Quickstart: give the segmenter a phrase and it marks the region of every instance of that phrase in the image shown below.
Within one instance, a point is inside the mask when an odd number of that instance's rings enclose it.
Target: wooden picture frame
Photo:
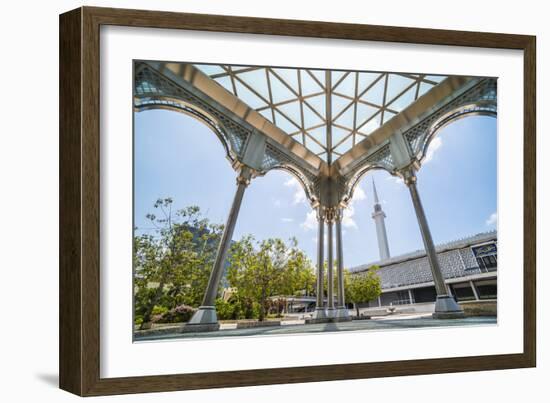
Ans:
[[[535,138],[536,84],[535,68],[536,52],[534,36],[319,22],[101,8],[83,7],[60,15],[60,304],[60,388],[79,395],[86,396],[290,383],[411,375],[533,367],[536,363],[536,144]],[[101,25],[110,25],[309,37],[523,50],[524,54],[524,258],[524,301],[523,353],[496,355],[315,366],[116,378],[100,378],[99,256],[100,234],[99,110],[100,72],[100,29]]]

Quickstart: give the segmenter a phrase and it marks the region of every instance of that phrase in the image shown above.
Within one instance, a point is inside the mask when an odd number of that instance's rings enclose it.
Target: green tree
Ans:
[[[134,236],[134,275],[135,315],[142,318],[141,329],[150,327],[155,306],[171,309],[183,304],[197,307],[200,303],[206,286],[223,226],[211,224],[207,219],[201,217],[199,207],[193,206],[172,212],[173,199],[169,198],[157,200],[154,205],[157,214],[150,214],[146,216],[153,232]]]
[[[378,297],[381,293],[381,280],[377,272],[379,268],[376,264],[367,269],[366,273],[362,273],[352,274],[346,270],[344,278],[345,280],[345,298],[347,303],[351,302],[354,304],[356,311],[358,317],[359,315],[359,309],[358,304],[362,302],[368,302]]]
[[[249,235],[234,243],[231,249],[230,265],[226,276],[230,286],[235,289],[235,300],[244,308],[246,317],[253,315],[255,306],[259,307],[258,318],[262,322],[267,314],[268,309],[275,305],[270,303],[270,297],[278,295],[293,295],[300,291],[313,289],[314,277],[311,263],[303,251],[298,248],[296,239],[291,239],[289,245],[280,239],[269,239],[262,241],[257,241]]]
[[[286,250],[284,254],[287,260],[282,264],[287,264],[282,273],[281,286],[279,292],[280,294],[290,296],[300,293],[308,295],[314,292],[316,279],[313,265],[311,261],[307,256],[304,251],[298,248],[298,243],[296,238],[291,238],[287,246],[283,241],[278,240]]]

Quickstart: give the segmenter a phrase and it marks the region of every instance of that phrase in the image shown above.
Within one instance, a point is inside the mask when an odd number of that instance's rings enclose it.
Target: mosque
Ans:
[[[379,267],[378,273],[382,283],[382,294],[377,299],[362,305],[362,312],[369,314],[383,313],[390,309],[397,312],[433,312],[436,295],[436,291],[425,249],[391,257],[385,223],[386,215],[382,209],[374,182],[372,182],[374,203],[372,217],[375,221],[380,260],[350,268],[351,273],[359,274],[364,272],[374,265]],[[448,292],[464,307],[468,304],[482,303],[486,306],[491,306],[496,313],[497,283],[497,231],[491,231],[473,235],[460,239],[436,245],[437,256]]]

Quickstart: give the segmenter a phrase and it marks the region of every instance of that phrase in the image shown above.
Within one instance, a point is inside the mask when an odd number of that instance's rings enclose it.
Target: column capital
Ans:
[[[316,217],[319,222],[325,221],[326,217],[326,212],[324,207],[320,205],[319,204],[316,208],[315,206],[316,213]]]
[[[325,220],[329,223],[333,223],[341,218],[340,213],[341,208],[332,206],[330,207],[325,208]]]
[[[402,177],[403,181],[404,181],[405,185],[410,186],[414,184],[416,184],[417,180],[416,171],[413,167],[409,167],[402,170],[398,171],[399,176]]]
[[[254,170],[244,165],[243,165],[238,168],[238,174],[236,180],[237,185],[242,185],[247,186],[249,185],[251,180],[254,175]]]
[[[343,219],[343,207],[339,206],[329,206],[331,207],[317,206],[317,216],[318,220],[323,220],[326,222],[334,223]]]
[[[336,207],[335,208],[335,221],[340,222],[343,220],[344,212],[344,208],[340,206]]]

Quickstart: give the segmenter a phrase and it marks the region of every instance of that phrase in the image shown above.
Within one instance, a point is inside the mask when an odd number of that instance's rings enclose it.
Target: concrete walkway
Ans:
[[[380,317],[369,320],[362,320],[347,322],[320,324],[290,324],[274,327],[264,327],[241,329],[223,327],[219,330],[214,332],[190,333],[177,333],[142,335],[136,335],[135,341],[145,341],[175,339],[226,337],[258,336],[265,335],[309,334],[313,333],[347,331],[366,331],[389,330],[406,329],[431,327],[469,326],[492,325],[496,325],[497,321],[497,317],[470,317],[462,319],[451,319],[445,320],[437,319],[433,319],[424,315],[420,315],[411,317],[407,315],[404,317]]]

